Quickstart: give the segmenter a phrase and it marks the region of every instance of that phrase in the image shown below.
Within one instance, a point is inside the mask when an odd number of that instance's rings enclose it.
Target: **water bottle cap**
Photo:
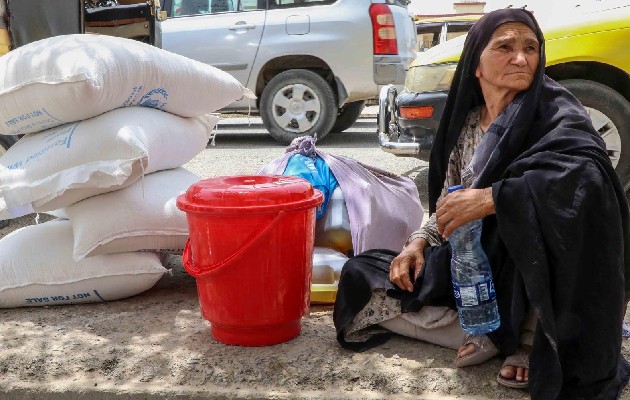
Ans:
[[[463,186],[461,185],[456,185],[448,188],[447,191],[449,193],[451,193],[455,191],[463,189]]]

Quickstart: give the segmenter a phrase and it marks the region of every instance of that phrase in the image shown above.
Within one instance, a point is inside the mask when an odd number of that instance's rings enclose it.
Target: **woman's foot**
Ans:
[[[502,385],[513,388],[521,388],[523,389],[528,387],[529,354],[531,350],[531,346],[521,345],[521,347],[513,354],[506,358],[497,377],[497,381]]]
[[[494,357],[499,354],[499,352],[490,339],[485,335],[467,335],[464,344],[458,350],[455,365],[460,368],[480,364]]]

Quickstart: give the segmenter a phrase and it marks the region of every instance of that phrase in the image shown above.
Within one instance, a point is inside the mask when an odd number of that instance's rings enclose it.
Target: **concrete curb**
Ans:
[[[223,125],[230,124],[262,124],[262,120],[259,114],[253,114],[249,116],[244,114],[224,113],[220,113],[220,120],[219,124]],[[366,118],[376,118],[378,114],[378,106],[366,106],[363,111],[359,118],[361,119]]]

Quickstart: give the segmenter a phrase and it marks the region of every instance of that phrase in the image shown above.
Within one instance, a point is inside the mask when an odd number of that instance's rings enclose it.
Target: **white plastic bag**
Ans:
[[[73,237],[70,222],[66,220],[55,220],[37,225],[32,225],[16,230],[0,240],[0,308],[111,301],[136,295],[149,289],[157,282],[166,271],[162,265],[157,254],[148,252],[123,253],[91,257],[75,263],[72,258]]]
[[[211,131],[218,120],[218,116],[214,115],[192,118],[185,118],[154,109],[142,107],[128,107],[115,110],[90,119],[66,125],[23,137],[0,158],[0,219],[14,218],[33,212],[43,212],[65,207],[85,198],[125,187],[136,181],[146,173],[178,167],[189,161],[206,148]]]
[[[152,107],[185,117],[200,116],[222,108],[244,96],[255,97],[229,74],[211,66],[134,40],[104,35],[76,34],[52,37],[37,41],[15,49],[0,59],[0,134],[14,135],[40,131],[60,125],[93,117],[116,108],[137,105]]]
[[[342,191],[347,210],[352,241],[353,254],[356,255],[370,249],[390,249],[394,251],[400,251],[409,235],[422,225],[423,211],[415,183],[408,177],[398,176],[381,169],[359,162],[344,156],[326,153],[313,148],[312,150],[327,163],[337,180]],[[257,172],[260,174],[282,174],[290,158],[294,153],[290,151],[265,165]],[[332,246],[330,242],[317,244]],[[303,140],[308,137],[301,137],[293,141]]]
[[[147,175],[142,179],[123,189],[91,197],[67,207],[63,211],[72,224],[74,239],[73,258],[77,260],[101,254],[135,251],[153,251],[180,254],[183,250],[189,235],[186,214],[176,207],[176,199],[178,195],[185,192],[189,186],[201,179],[197,176],[183,168],[160,171]]]

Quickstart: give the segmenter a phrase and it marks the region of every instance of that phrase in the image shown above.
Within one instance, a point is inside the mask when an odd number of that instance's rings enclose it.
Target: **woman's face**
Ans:
[[[518,22],[510,22],[501,25],[494,31],[488,44],[483,51],[475,75],[479,80],[484,91],[518,92],[528,89],[532,82],[540,60],[540,47],[535,33],[525,24]]]

